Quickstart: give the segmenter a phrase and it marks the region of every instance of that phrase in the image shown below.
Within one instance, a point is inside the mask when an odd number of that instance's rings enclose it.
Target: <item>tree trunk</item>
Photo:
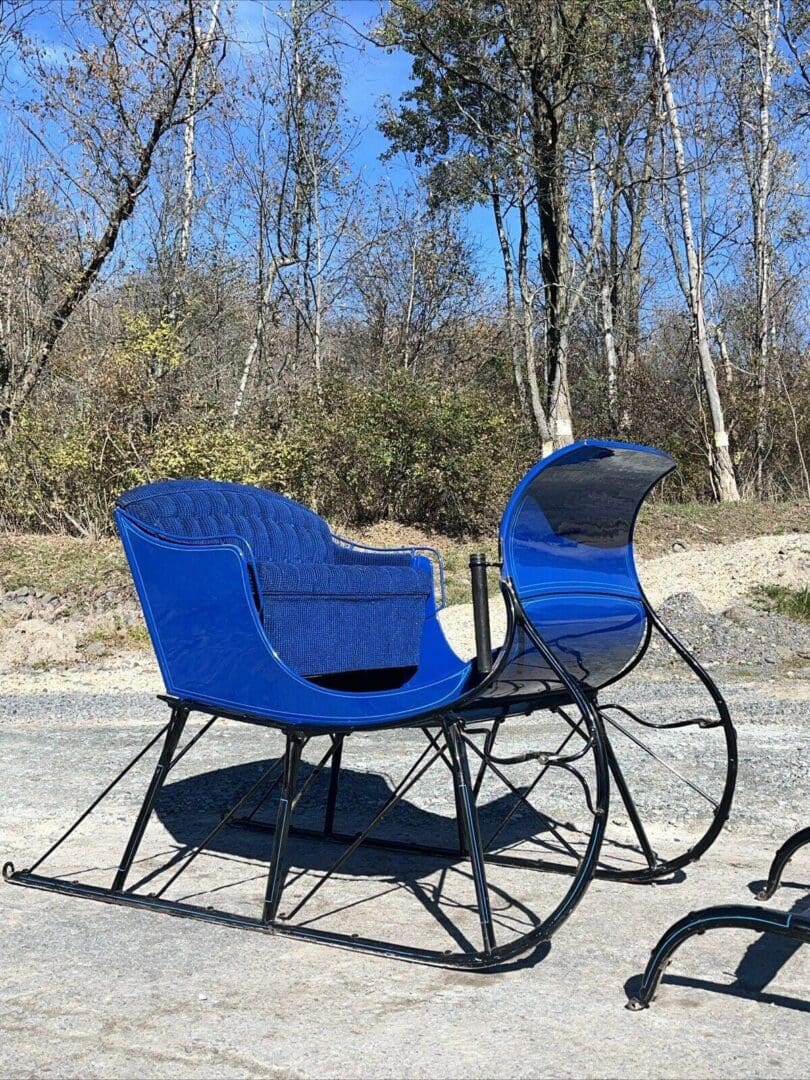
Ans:
[[[732,388],[733,382],[733,371],[731,363],[726,340],[722,327],[719,324],[715,326],[715,335],[717,342],[721,361],[725,384],[728,389]]]
[[[654,0],[644,0],[650,23],[673,146],[675,173],[678,186],[682,237],[687,263],[688,289],[694,336],[699,358],[701,373],[708,403],[713,433],[712,456],[718,494],[721,501],[738,501],[739,494],[730,453],[721,400],[718,389],[715,367],[709,346],[705,314],[702,283],[697,252],[695,245],[689,199],[688,176],[678,113],[659,22]]]
[[[619,362],[615,343],[614,318],[618,308],[618,217],[615,194],[611,204],[609,251],[605,251],[603,231],[605,210],[604,197],[598,186],[596,172],[595,147],[591,146],[588,174],[591,195],[591,248],[593,260],[597,266],[602,337],[605,354],[608,409],[612,430],[617,431],[619,410],[618,391],[618,374]]]
[[[244,361],[240,381],[231,416],[231,427],[235,428],[243,407],[246,388],[257,356],[263,340],[265,323],[265,314],[272,298],[272,293],[276,279],[280,270],[294,264],[296,260],[292,258],[273,258],[269,263],[267,280],[260,299],[253,338]]]
[[[626,263],[627,267],[623,301],[623,362],[625,378],[631,379],[638,359],[641,333],[641,296],[643,231],[653,172],[653,151],[658,129],[656,102],[654,96],[650,110],[650,120],[645,134],[644,155],[641,174],[638,184],[634,185],[635,203],[629,191],[625,200],[630,224]],[[623,416],[623,425],[630,419]]]
[[[534,294],[530,284],[528,272],[528,248],[529,226],[525,196],[522,195],[519,203],[520,221],[520,232],[518,252],[518,271],[521,300],[521,314],[523,333],[524,354],[533,415],[541,441],[541,454],[544,458],[554,450],[554,443],[547,415],[544,409],[537,380],[535,343],[534,336]]]
[[[515,301],[514,274],[511,250],[503,216],[500,194],[495,177],[491,177],[490,195],[499,243],[501,250],[504,269],[507,318],[507,325],[515,386],[521,411],[525,411],[527,403],[522,361],[518,336],[517,316]]]
[[[573,439],[570,396],[568,386],[568,350],[569,292],[571,281],[571,266],[569,249],[568,192],[561,129],[555,109],[549,102],[544,84],[543,64],[539,61],[531,70],[532,116],[532,147],[536,197],[541,233],[541,273],[544,284],[547,376],[546,393],[546,409],[551,435],[555,448],[563,447]]]
[[[310,176],[312,187],[311,195],[315,250],[315,273],[313,285],[313,302],[314,308],[312,325],[313,357],[316,389],[320,398],[322,388],[323,304],[323,256],[319,178],[317,167],[312,167]]]
[[[209,52],[218,23],[218,16],[221,0],[212,0],[210,23],[200,51],[196,55],[190,73],[188,97],[190,107],[183,134],[183,170],[184,174],[182,222],[178,251],[178,260],[181,271],[185,268],[189,252],[194,202],[194,180],[196,111],[199,83],[200,65]]]
[[[611,422],[614,431],[618,430],[620,417],[618,380],[619,372],[619,361],[615,343],[613,320],[613,309],[610,286],[607,276],[603,276],[600,287],[600,297],[602,320],[602,332],[606,364],[608,409]]]
[[[753,187],[755,275],[756,283],[756,389],[757,395],[755,433],[755,470],[757,493],[762,497],[764,490],[764,467],[768,443],[768,390],[771,336],[771,249],[768,211],[772,180],[773,149],[771,135],[770,111],[772,96],[772,78],[775,48],[775,24],[778,24],[780,3],[769,0],[760,0],[755,18],[758,62],[760,75],[758,91],[757,168]]]
[[[418,236],[414,236],[412,241],[411,250],[408,299],[404,318],[402,340],[403,368],[408,371],[410,363],[410,336],[414,305],[417,273]]]

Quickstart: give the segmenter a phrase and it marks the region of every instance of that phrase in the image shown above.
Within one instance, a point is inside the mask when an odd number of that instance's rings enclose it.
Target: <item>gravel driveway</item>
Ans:
[[[778,843],[805,819],[809,802],[807,679],[739,675],[727,666],[716,670],[738,725],[741,752],[738,793],[730,826],[704,860],[671,883],[648,888],[597,881],[547,949],[508,970],[487,975],[431,969],[0,885],[4,967],[0,1007],[4,1076],[160,1077],[705,1076],[797,1076],[805,1073],[810,951],[728,930],[693,940],[677,957],[654,1008],[640,1015],[624,1011],[624,983],[640,972],[652,945],[667,924],[695,906],[750,899],[749,884],[761,878]],[[58,672],[15,672],[4,679],[0,748],[4,796],[0,826],[3,857],[25,866],[156,729],[164,708],[153,696],[160,688],[152,662],[130,661]],[[187,756],[164,811],[148,833],[144,851],[169,853],[204,828],[229,783],[269,754],[279,738],[246,725],[222,723]],[[423,933],[414,886],[433,888],[442,870],[377,867],[348,871],[336,882],[329,903],[351,927],[404,936]],[[625,761],[655,847],[664,852],[690,842],[700,824],[692,800],[672,792],[670,775],[641,758]],[[266,870],[265,836],[250,850],[229,841],[199,860],[192,892],[226,907],[258,903]],[[53,865],[72,876],[112,871],[145,781],[136,775]],[[341,812],[352,815],[400,775],[412,755],[413,733],[383,733],[350,739],[346,761],[362,781]],[[635,707],[673,715],[700,707],[690,684],[659,663],[626,687],[625,699]],[[702,742],[665,748],[709,784],[723,769],[721,746],[709,731]],[[444,828],[451,811],[445,777],[433,772],[434,782],[419,794],[420,811]],[[797,859],[776,902],[786,907],[803,901],[798,882],[810,878],[807,857]],[[560,881],[559,875],[530,875],[519,882],[535,898]],[[470,902],[462,865],[448,874],[460,905]],[[318,872],[318,851],[298,848],[295,862],[310,875]],[[533,717],[514,722],[517,742],[533,737]],[[610,807],[613,836],[622,835],[622,806]]]

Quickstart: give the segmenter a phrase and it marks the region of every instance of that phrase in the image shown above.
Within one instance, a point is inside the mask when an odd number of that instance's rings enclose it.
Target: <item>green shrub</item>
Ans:
[[[495,527],[512,486],[537,455],[529,424],[508,404],[479,388],[458,390],[398,372],[362,383],[346,378],[328,380],[318,392],[292,393],[277,403],[281,424],[254,419],[235,429],[215,416],[197,416],[192,424],[171,420],[146,431],[101,415],[86,414],[64,420],[41,412],[24,417],[0,448],[0,519],[6,527],[102,533],[109,530],[115,497],[130,486],[157,479],[191,476],[256,484],[277,490],[307,504],[337,524],[367,524],[386,518],[455,535],[474,534]]]
[[[20,418],[10,435],[0,442],[0,525],[34,531],[67,531],[96,535],[110,530],[112,508],[117,494],[138,482],[138,451],[131,439],[88,416],[74,417],[55,435],[53,420],[44,415],[27,413]]]
[[[758,605],[767,610],[776,612],[804,622],[810,622],[810,585],[797,589],[776,585],[763,585],[753,589],[753,596]]]
[[[250,429],[235,429],[218,421],[205,419],[192,426],[170,423],[158,427],[148,441],[146,462],[139,470],[141,482],[167,478],[200,477],[209,479],[281,487],[277,461],[279,449],[274,438],[263,437],[260,432]]]
[[[315,393],[293,402],[279,433],[284,465],[279,471],[284,489],[334,520],[362,524],[386,518],[458,535],[479,532],[496,525],[509,491],[533,458],[532,435],[525,420],[481,389],[454,391],[398,372],[368,386],[341,379],[324,385],[320,401]]]

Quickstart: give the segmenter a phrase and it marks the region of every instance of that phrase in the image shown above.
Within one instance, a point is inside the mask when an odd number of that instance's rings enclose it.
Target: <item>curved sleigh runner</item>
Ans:
[[[737,765],[734,732],[724,700],[708,675],[658,619],[643,594],[633,560],[632,531],[647,493],[675,466],[660,450],[590,439],[559,451],[533,468],[511,495],[500,529],[500,584],[508,621],[504,643],[491,649],[484,557],[471,560],[477,653],[471,662],[458,657],[444,637],[434,591],[435,559],[424,550],[373,551],[334,537],[319,516],[280,495],[246,486],[197,480],[168,481],[136,489],[121,497],[115,516],[166,687],[170,720],[56,843],[30,869],[4,872],[16,884],[440,964],[487,967],[524,954],[547,940],[574,908],[594,874],[641,883],[670,875],[705,852],[728,816]],[[279,730],[285,739],[281,757],[252,771],[250,783],[212,829],[200,829],[161,867],[132,882],[146,830],[169,774],[214,724],[233,720]],[[99,884],[42,875],[38,869],[161,739],[158,761],[112,882]],[[223,833],[237,828],[257,833],[270,861],[263,895],[249,915],[177,899],[177,881],[202,856],[221,850]],[[375,851],[375,876],[413,892],[413,919],[396,916],[398,931],[414,930],[416,942],[392,941],[348,927],[359,901],[334,903],[335,886]],[[647,686],[637,678],[654,634],[694,678],[703,701],[696,716],[641,716],[636,698]],[[348,785],[350,749],[370,733],[399,752],[409,738],[420,752],[396,780],[375,785],[379,803],[359,830],[354,821],[363,799]],[[688,843],[659,853],[651,840],[650,768],[666,778],[669,812],[688,805]],[[436,792],[446,790],[456,811],[454,832],[437,840],[447,820],[433,810]],[[427,810],[414,803],[431,769],[435,773]],[[428,947],[419,915],[445,938]],[[706,753],[707,739],[720,739],[724,754]],[[185,732],[192,713],[203,718],[193,736]],[[616,695],[628,675],[629,703]],[[608,822],[608,792],[615,796]]]
[[[810,912],[804,908],[788,910],[762,908],[748,904],[726,904],[706,908],[691,912],[669,927],[653,949],[635,994],[630,994],[626,1007],[632,1011],[647,1009],[655,999],[661,980],[678,949],[692,937],[703,935],[707,930],[726,929],[744,929],[759,934],[771,934],[794,940],[802,944],[810,944]],[[774,855],[764,887],[756,894],[756,900],[765,901],[770,899],[780,886],[783,874],[788,864],[799,851],[810,846],[810,826],[791,835]]]

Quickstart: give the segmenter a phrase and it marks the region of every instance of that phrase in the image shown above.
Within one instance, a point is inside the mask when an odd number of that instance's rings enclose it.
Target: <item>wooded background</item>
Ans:
[[[112,501],[127,486],[165,476],[201,475],[266,484],[309,503],[337,521],[365,523],[386,517],[458,534],[491,529],[514,482],[530,463],[573,438],[596,435],[655,444],[673,452],[682,467],[663,493],[668,499],[810,498],[810,352],[808,348],[808,137],[810,126],[810,3],[766,0],[555,0],[292,0],[279,4],[229,4],[224,0],[0,0],[0,525],[94,535],[109,529]],[[347,105],[347,81],[361,64],[406,56],[412,75],[404,91],[378,101],[374,122],[384,135],[390,174],[357,164],[364,123]],[[480,238],[481,213],[491,214],[493,247]]]

